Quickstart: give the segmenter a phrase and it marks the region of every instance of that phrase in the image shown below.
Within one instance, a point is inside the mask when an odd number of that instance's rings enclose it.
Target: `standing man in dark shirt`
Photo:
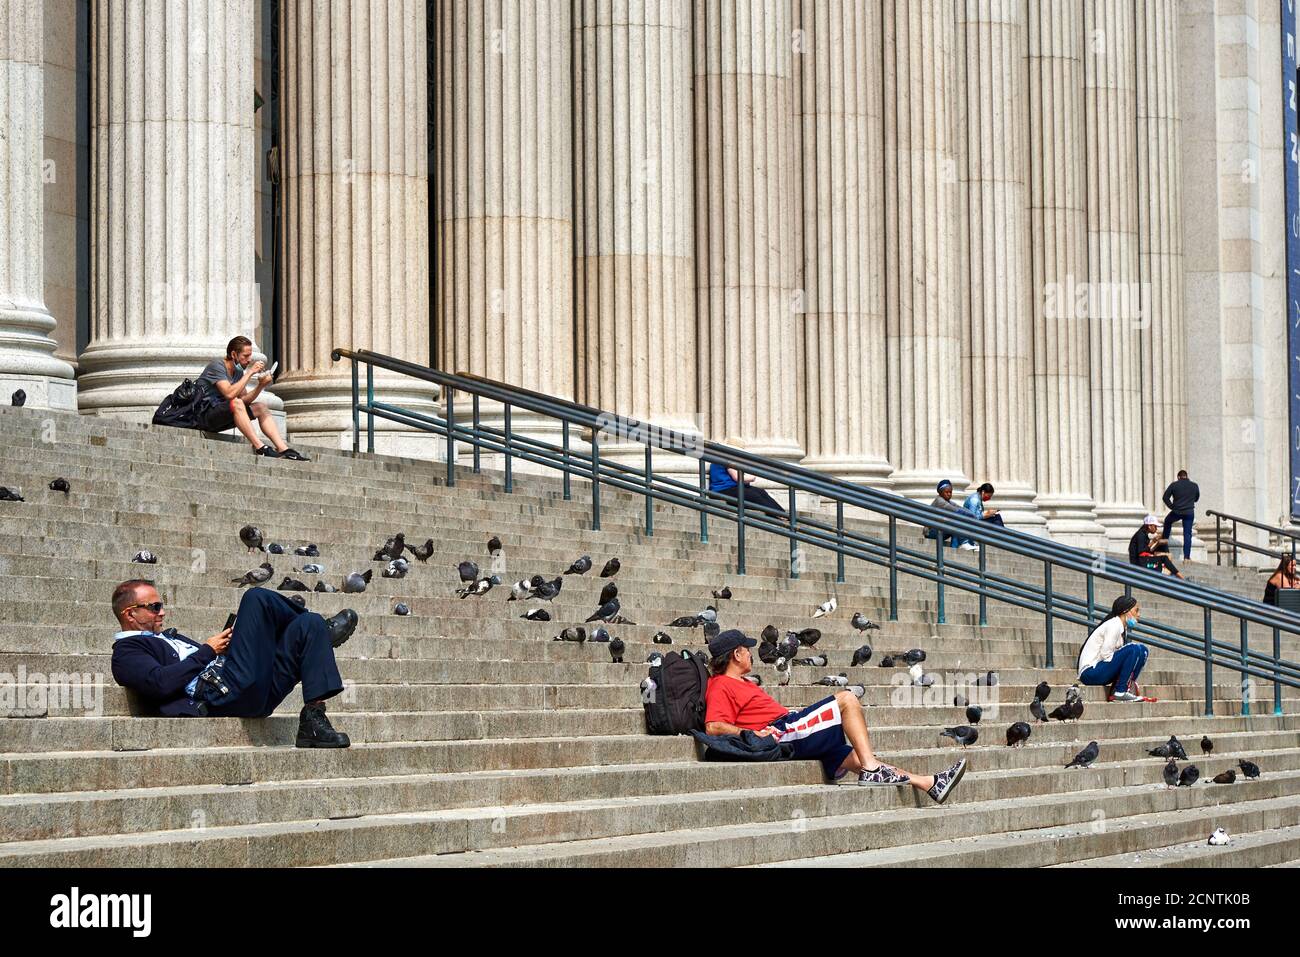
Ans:
[[[1177,480],[1169,485],[1162,496],[1163,503],[1169,511],[1163,523],[1162,538],[1168,540],[1174,520],[1181,520],[1183,532],[1183,556],[1185,561],[1190,560],[1193,535],[1194,507],[1200,496],[1199,486],[1188,478],[1188,474],[1184,469],[1177,473]]]

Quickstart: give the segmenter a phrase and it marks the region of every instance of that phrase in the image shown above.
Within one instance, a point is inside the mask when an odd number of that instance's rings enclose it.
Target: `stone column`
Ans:
[[[354,3],[349,0],[282,0],[282,103],[281,130],[284,210],[283,345],[288,372],[280,386],[291,430],[302,443],[351,447],[351,371],[348,363],[330,361],[333,347],[368,349],[425,366],[429,361],[427,38],[424,0]],[[424,382],[376,372],[377,399],[430,415],[437,390]],[[442,446],[434,437],[376,418],[376,450],[426,457]]]
[[[1135,14],[1130,0],[1085,0],[1088,190],[1089,287],[1085,298],[1090,317],[1091,347],[1093,482],[1097,519],[1105,529],[1111,548],[1124,548],[1147,509],[1142,500],[1141,345],[1142,303],[1138,254],[1138,170],[1136,141]]]
[[[1086,194],[1087,172],[1084,61],[1086,48],[1082,6],[1075,0],[1030,0],[1028,8],[1028,96],[1030,124],[1029,174],[1033,271],[1034,388],[1037,506],[1046,520],[1048,536],[1065,543],[1096,550],[1104,546],[1104,531],[1096,521],[1092,493],[1092,444],[1088,313],[1075,310],[1076,292],[1087,282],[1088,262]]]
[[[804,339],[801,392],[803,396],[807,453],[803,466],[874,487],[887,487],[891,469],[887,457],[884,267],[883,127],[881,8],[875,0],[793,0],[794,27],[802,45],[798,73],[803,209]]]
[[[1025,531],[1042,532],[1045,522],[1034,507],[1033,409],[1031,391],[1033,294],[1029,235],[1027,74],[1024,68],[1025,4],[1006,0],[966,0],[958,5],[958,135],[961,181],[961,230],[968,248],[960,257],[963,346],[962,365],[966,416],[963,428],[964,455],[974,483],[991,482],[998,492],[993,503],[1008,524]]]
[[[438,299],[435,305],[437,365],[448,371],[466,371],[559,397],[572,398],[574,388],[571,45],[571,0],[457,0],[435,5],[437,154],[435,218]],[[518,413],[511,416],[513,429],[550,436],[559,424]],[[498,415],[485,404],[480,408],[486,422]],[[635,351],[630,343],[621,344],[628,362]],[[468,414],[468,399],[461,396],[458,411]]]
[[[929,502],[939,479],[950,479],[958,489],[968,484],[961,460],[960,305],[957,284],[958,258],[964,249],[958,231],[959,200],[954,118],[956,31],[955,5],[945,0],[884,0],[885,212],[887,351],[891,399],[889,407],[889,461],[894,465],[893,488],[900,494]]]
[[[125,3],[98,0],[93,11],[92,252],[91,330],[89,344],[81,357],[80,410],[129,419],[148,419],[159,401],[185,378],[194,378],[208,361],[222,356],[228,339],[240,334],[255,339],[260,323],[253,248],[255,145],[252,73],[256,20],[252,0],[175,0],[169,3]]]
[[[13,392],[22,388],[31,407],[73,410],[78,406],[73,367],[54,355],[56,344],[50,336],[56,325],[45,304],[44,231],[46,166],[44,162],[45,113],[44,96],[44,4],[39,0],[0,0],[0,401],[8,403]]]
[[[804,456],[798,442],[796,380],[797,311],[801,305],[795,293],[797,247],[794,241],[798,195],[790,7],[787,0],[718,0],[695,4],[695,91],[697,299],[700,397],[712,439],[732,439],[754,453],[797,462]]]
[[[573,4],[575,260],[577,396],[588,405],[678,431],[699,434],[696,360],[693,189],[691,0],[621,3],[610,0],[583,0]],[[695,468],[695,462],[664,454],[663,468]]]

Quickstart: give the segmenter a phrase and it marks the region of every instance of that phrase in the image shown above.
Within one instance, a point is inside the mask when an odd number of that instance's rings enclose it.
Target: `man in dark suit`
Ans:
[[[358,623],[356,612],[347,608],[328,620],[299,607],[277,592],[253,587],[242,596],[235,625],[200,643],[163,626],[167,610],[152,581],[133,580],[117,585],[112,598],[113,611],[123,629],[114,638],[112,670],[116,682],[145,698],[164,716],[208,716],[263,717],[270,715],[301,680],[304,700],[296,742],[300,748],[348,748],[348,735],[335,731],[326,717],[324,702],[344,690],[333,652],[351,636]]]

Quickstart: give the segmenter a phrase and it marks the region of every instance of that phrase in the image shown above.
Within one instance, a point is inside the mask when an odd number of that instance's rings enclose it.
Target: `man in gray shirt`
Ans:
[[[199,414],[200,428],[205,431],[221,433],[235,427],[248,439],[256,455],[302,461],[309,461],[283,441],[267,404],[256,400],[270,382],[270,376],[263,375],[264,362],[252,360],[252,343],[247,337],[238,336],[228,342],[224,358],[211,360],[199,376],[198,387],[204,394]],[[269,447],[261,440],[252,424],[253,417],[257,419],[263,435],[273,444]],[[247,389],[254,376],[258,380],[252,391]]]
[[[1194,507],[1199,498],[1199,486],[1190,480],[1186,471],[1178,471],[1177,480],[1169,485],[1162,496],[1163,503],[1169,511],[1163,523],[1162,537],[1168,541],[1173,522],[1177,519],[1182,521],[1184,561],[1190,560],[1193,535]]]

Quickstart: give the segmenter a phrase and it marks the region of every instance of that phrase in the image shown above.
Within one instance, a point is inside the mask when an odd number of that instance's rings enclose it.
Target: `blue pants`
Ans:
[[[262,717],[269,716],[301,680],[303,697],[306,702],[328,699],[344,690],[327,627],[322,616],[301,609],[277,592],[261,588],[251,588],[243,594],[222,674],[229,689],[228,694],[207,700],[211,716]]]
[[[1103,686],[1113,684],[1117,693],[1128,691],[1131,682],[1136,680],[1146,663],[1149,653],[1149,648],[1141,643],[1129,642],[1116,651],[1110,660],[1101,662],[1083,671],[1080,676],[1081,683],[1091,686]]]
[[[1180,513],[1170,512],[1165,518],[1163,526],[1162,537],[1168,540],[1174,520],[1180,520],[1182,524],[1183,542],[1183,556],[1186,561],[1190,558],[1193,536],[1193,528],[1194,512]]]

